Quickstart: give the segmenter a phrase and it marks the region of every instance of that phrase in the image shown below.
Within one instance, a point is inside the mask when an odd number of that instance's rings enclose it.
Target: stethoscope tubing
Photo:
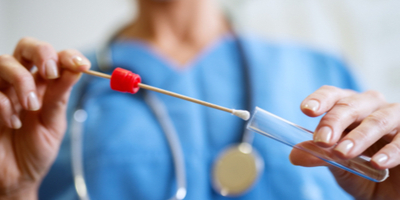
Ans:
[[[149,106],[163,130],[172,153],[173,161],[175,169],[177,188],[175,194],[170,198],[180,200],[185,198],[187,193],[186,170],[183,151],[179,139],[178,135],[163,103],[152,92],[145,92],[144,97],[145,103]],[[78,195],[81,200],[88,200],[90,199],[84,174],[83,165],[83,154],[82,156],[83,142],[82,135],[87,114],[83,107],[84,96],[82,91],[82,96],[78,99],[77,108],[74,113],[70,131],[71,139],[71,160],[75,189]],[[251,111],[252,97],[248,62],[246,59],[244,48],[236,35],[234,34],[242,61],[245,87],[246,103],[246,109]],[[112,53],[110,47],[111,43],[114,41],[114,37],[111,37],[96,54],[96,57],[99,69],[103,71],[107,71],[111,69],[112,63]],[[254,133],[248,131],[244,128],[244,130],[242,141],[251,145],[254,135]],[[86,80],[86,85],[90,81]],[[86,89],[84,86],[82,90]]]
[[[177,187],[176,193],[174,195],[171,199],[181,200],[185,198],[187,192],[186,179],[186,170],[184,160],[184,156],[183,152],[182,147],[179,141],[178,135],[172,121],[167,112],[167,110],[163,103],[151,92],[146,91],[144,95],[145,100],[151,109],[155,116],[159,122],[162,129],[165,134],[167,140],[172,154],[175,170],[176,177]]]

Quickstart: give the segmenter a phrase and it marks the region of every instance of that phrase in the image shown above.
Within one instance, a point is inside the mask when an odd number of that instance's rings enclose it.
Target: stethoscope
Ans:
[[[244,125],[242,141],[238,144],[234,144],[222,151],[217,157],[214,163],[211,174],[212,184],[215,191],[224,196],[239,196],[250,190],[255,184],[261,175],[264,167],[264,162],[252,145],[254,134],[246,129]],[[172,154],[177,188],[175,194],[169,199],[184,199],[187,193],[186,172],[182,147],[174,125],[168,114],[163,102],[150,92],[143,91],[144,100],[151,110],[156,118],[165,135]],[[82,149],[83,145],[82,136],[84,124],[87,118],[87,114],[83,107],[83,95],[78,100],[75,112],[73,114],[70,131],[71,139],[71,158],[75,189],[78,195],[81,200],[90,200],[86,182],[84,176]],[[239,38],[235,35],[235,39],[242,63],[243,76],[245,85],[246,99],[246,109],[251,110],[252,98],[249,63],[245,54],[244,48]],[[115,37],[111,37],[96,54],[97,63],[100,71],[108,72],[113,68],[112,59],[112,53],[110,47]],[[81,85],[86,85],[91,80],[89,79]],[[85,94],[85,87],[83,86],[82,93]]]

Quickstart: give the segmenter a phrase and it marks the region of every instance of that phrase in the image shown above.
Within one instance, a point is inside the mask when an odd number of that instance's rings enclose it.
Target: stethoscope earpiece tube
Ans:
[[[233,166],[222,165],[217,161],[214,168],[213,175],[214,189],[222,195],[227,196],[238,196],[249,190],[250,187],[255,184],[263,169],[263,162],[261,158],[251,145],[253,134],[244,130],[242,142],[227,152],[224,160],[228,163],[248,163],[247,172],[251,171],[251,176],[248,176],[244,183],[240,184],[246,187],[236,188],[234,193],[230,193],[228,187],[220,184],[227,181],[231,176],[226,177],[221,176],[219,172],[223,171],[228,172]],[[182,147],[179,141],[178,135],[164,105],[156,96],[156,95],[146,91],[144,96],[146,104],[150,107],[160,125],[163,130],[172,153],[175,170],[177,186],[177,190],[171,199],[184,199],[187,193],[186,172]],[[113,71],[117,73],[112,75],[123,78],[113,82],[112,76],[94,71],[88,71],[84,73],[110,79],[111,88],[115,90],[124,92],[135,93],[139,91],[139,87],[148,90],[158,92],[190,101],[227,112],[231,113],[247,121],[249,115],[247,111],[230,109],[220,106],[157,88],[140,83],[141,81],[140,76],[136,75],[129,71],[124,74],[121,68]],[[71,148],[73,172],[75,188],[81,200],[89,200],[89,197],[83,171],[82,140],[83,124],[86,119],[83,115],[86,116],[86,112],[82,109],[85,91],[82,89],[82,95],[78,100],[71,127]],[[235,36],[242,61],[245,88],[246,104],[246,109],[251,111],[252,97],[248,63],[245,56],[243,47],[238,37]],[[97,52],[96,56],[99,69],[103,71],[108,71],[112,69],[111,46],[112,40],[109,40],[102,50]],[[243,160],[230,159],[237,156],[246,158]],[[132,84],[124,85],[119,81],[126,82],[127,79]],[[87,79],[83,85],[87,85],[90,79]]]
[[[79,199],[84,200],[90,200],[84,175],[83,164],[83,141],[82,137],[83,129],[83,124],[87,118],[87,114],[85,110],[81,109],[77,109],[74,113],[70,131],[71,149],[71,161],[74,181],[75,189],[78,195]]]
[[[146,91],[144,95],[145,100],[147,104],[151,109],[160,124],[160,125],[164,132],[170,148],[172,155],[175,168],[176,179],[177,185],[177,191],[171,199],[181,200],[185,198],[187,192],[186,181],[186,173],[184,160],[184,156],[181,144],[180,144],[177,132],[176,131],[164,105],[155,95],[150,92]]]

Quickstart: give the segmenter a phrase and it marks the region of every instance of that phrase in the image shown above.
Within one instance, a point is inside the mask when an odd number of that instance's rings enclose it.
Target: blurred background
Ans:
[[[380,91],[392,102],[400,102],[400,0],[269,0],[219,0],[221,5],[232,17],[237,27],[260,35],[269,40],[280,42],[293,42],[303,44],[319,50],[341,55],[357,74],[366,88]],[[21,37],[30,36],[49,42],[58,50],[66,48],[77,48],[81,50],[89,50],[95,47],[116,29],[134,17],[136,12],[133,0],[34,0],[0,0],[0,54],[12,53],[13,48]]]

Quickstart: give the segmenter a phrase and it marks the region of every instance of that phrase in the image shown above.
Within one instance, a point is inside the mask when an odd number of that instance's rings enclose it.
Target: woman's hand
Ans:
[[[369,91],[360,94],[350,90],[345,90],[330,86],[323,86],[305,99],[301,105],[302,111],[307,115],[313,117],[319,116],[325,113],[316,129],[314,136],[314,142],[321,147],[331,147],[335,145],[334,152],[337,156],[343,159],[350,159],[360,155],[362,153],[372,157],[372,164],[378,169],[390,168],[390,175],[388,179],[380,183],[373,182],[343,170],[333,167],[329,167],[341,187],[357,199],[400,199],[400,156],[400,103],[387,103],[379,92]],[[325,162],[311,155],[297,149],[293,149],[290,156],[291,162],[296,165],[307,166],[316,166],[327,165]]]
[[[53,162],[56,156],[66,128],[66,108],[71,89],[80,77],[80,72],[90,68],[90,62],[76,50],[68,50],[56,52],[51,45],[31,38],[23,38],[17,45],[13,55],[0,55],[0,182],[0,199],[36,199],[38,186]],[[31,72],[33,65],[37,67],[37,72]]]

